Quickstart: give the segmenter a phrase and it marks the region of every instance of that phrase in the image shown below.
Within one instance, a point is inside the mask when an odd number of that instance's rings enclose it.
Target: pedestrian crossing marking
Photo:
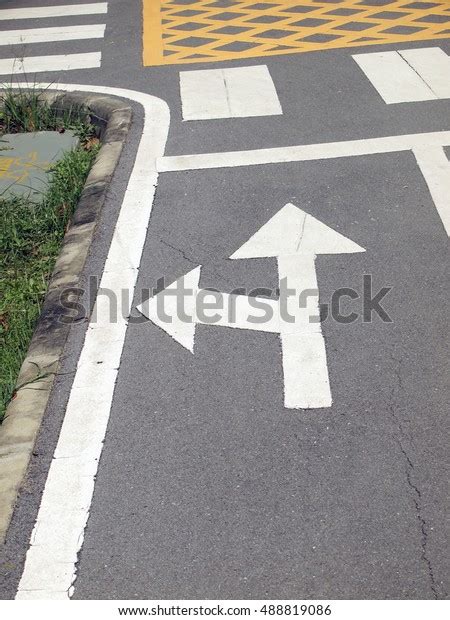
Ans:
[[[78,40],[100,38],[104,38],[105,24],[94,24],[90,25],[81,25],[58,27],[38,28],[1,31],[0,46],[9,45],[40,43],[70,40]]]
[[[87,53],[82,53],[62,55],[32,56],[21,58],[12,58],[0,59],[0,75],[32,75],[36,73],[57,71],[61,71],[92,68],[97,68],[101,66],[101,52],[91,52]]]
[[[388,0],[382,6],[374,0],[264,0],[256,3],[252,0],[239,0],[231,2],[204,0],[143,0],[144,31],[143,44],[143,66],[220,61],[336,48],[450,38],[450,9],[449,0],[437,0],[425,3],[412,2],[408,0]]]
[[[91,15],[107,13],[107,2],[93,3],[70,5],[63,5],[36,7],[30,7],[6,9],[0,9],[0,20],[30,19],[39,18],[45,18],[62,17],[78,15]]]
[[[44,72],[55,72],[80,69],[97,68],[101,66],[101,51],[93,52],[35,56],[31,46],[30,55],[5,58],[0,58],[0,75],[34,74]],[[20,28],[20,21],[15,30],[8,24],[6,29],[0,29],[0,46],[44,44],[56,41],[70,41],[104,39],[106,24],[77,24],[65,26],[53,26],[42,28]],[[0,22],[8,22],[25,19],[36,20],[32,24],[39,24],[40,19],[48,19],[62,17],[105,14],[108,10],[108,2],[87,3],[30,7],[10,9],[0,9]]]

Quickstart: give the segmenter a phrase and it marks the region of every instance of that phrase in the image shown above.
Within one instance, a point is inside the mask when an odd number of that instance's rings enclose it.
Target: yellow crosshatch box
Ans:
[[[143,66],[218,61],[294,53],[336,48],[450,38],[450,0],[419,1],[405,0],[302,0],[243,1],[234,0],[143,0],[144,21],[143,46]]]

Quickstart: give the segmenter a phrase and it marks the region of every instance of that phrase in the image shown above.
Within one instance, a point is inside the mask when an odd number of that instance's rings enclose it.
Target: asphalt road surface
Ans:
[[[449,462],[448,269],[448,239],[443,216],[410,149],[329,157],[330,145],[318,157],[199,169],[191,161],[185,170],[174,170],[173,159],[160,173],[134,294],[132,315],[137,317],[143,290],[152,289],[162,276],[167,286],[201,264],[200,287],[222,291],[270,289],[275,300],[279,283],[276,257],[263,253],[259,259],[228,259],[288,202],[363,248],[366,252],[318,254],[315,263],[322,313],[337,289],[352,289],[359,297],[342,301],[343,314],[357,313],[356,321],[344,323],[329,315],[321,324],[332,402],[330,407],[290,408],[284,405],[283,351],[279,334],[209,325],[196,325],[194,354],[149,320],[131,321],[127,330],[84,540],[77,560],[73,599],[446,599],[450,592]],[[310,144],[324,144],[414,134],[445,132],[450,129],[449,98],[437,96],[424,100],[388,103],[351,55],[438,47],[450,55],[450,44],[445,38],[393,41],[261,56],[147,66],[142,65],[142,6],[138,0],[109,0],[107,14],[39,19],[39,28],[106,23],[105,38],[25,44],[0,47],[0,61],[19,54],[36,56],[102,52],[100,67],[38,73],[41,81],[126,88],[153,95],[168,103],[171,117],[165,156],[245,151]],[[48,472],[58,437],[86,325],[74,326],[33,458],[25,488],[18,501],[3,554],[1,597],[15,597]],[[282,114],[182,121],[179,71],[251,66],[267,65]],[[133,103],[135,121],[108,198],[85,275],[101,274],[142,130],[142,108]],[[363,319],[363,278],[370,275],[374,294],[385,286],[391,289],[381,303],[391,321]],[[0,22],[0,30],[37,28],[35,18]],[[35,6],[35,2],[0,1],[0,10]],[[388,3],[371,1],[367,5],[389,11]],[[101,374],[90,377],[93,384],[104,380]],[[58,5],[44,0],[39,7]]]

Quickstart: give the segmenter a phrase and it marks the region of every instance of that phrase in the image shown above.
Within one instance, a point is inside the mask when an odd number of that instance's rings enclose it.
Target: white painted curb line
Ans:
[[[111,324],[109,316],[109,303],[102,295],[96,299],[96,324],[89,325],[78,364],[56,450],[50,467],[16,599],[69,599],[76,576],[77,555],[82,545],[93,493],[96,474],[105,436],[128,322],[127,318],[118,317],[118,322]],[[95,92],[128,99],[143,105],[145,116],[144,127],[106,261],[100,287],[109,288],[121,299],[121,290],[129,289],[129,313],[150,217],[157,183],[156,159],[164,153],[170,121],[169,108],[163,100],[141,92],[111,87],[71,84],[36,84],[37,88],[47,88],[53,90]],[[28,84],[17,84],[22,88],[27,88]]]

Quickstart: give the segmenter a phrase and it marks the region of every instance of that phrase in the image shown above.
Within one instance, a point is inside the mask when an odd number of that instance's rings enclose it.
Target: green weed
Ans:
[[[0,196],[0,417],[2,419],[7,406],[13,396],[19,370],[27,351],[36,322],[39,316],[46,289],[67,228],[76,207],[86,179],[99,148],[98,141],[92,139],[96,132],[87,120],[86,113],[65,112],[61,117],[45,103],[40,92],[24,92],[17,94],[7,91],[1,95],[0,108],[0,132],[11,132],[56,129],[79,129],[83,142],[77,149],[67,153],[52,169],[48,188],[40,203],[33,203],[25,198]]]

